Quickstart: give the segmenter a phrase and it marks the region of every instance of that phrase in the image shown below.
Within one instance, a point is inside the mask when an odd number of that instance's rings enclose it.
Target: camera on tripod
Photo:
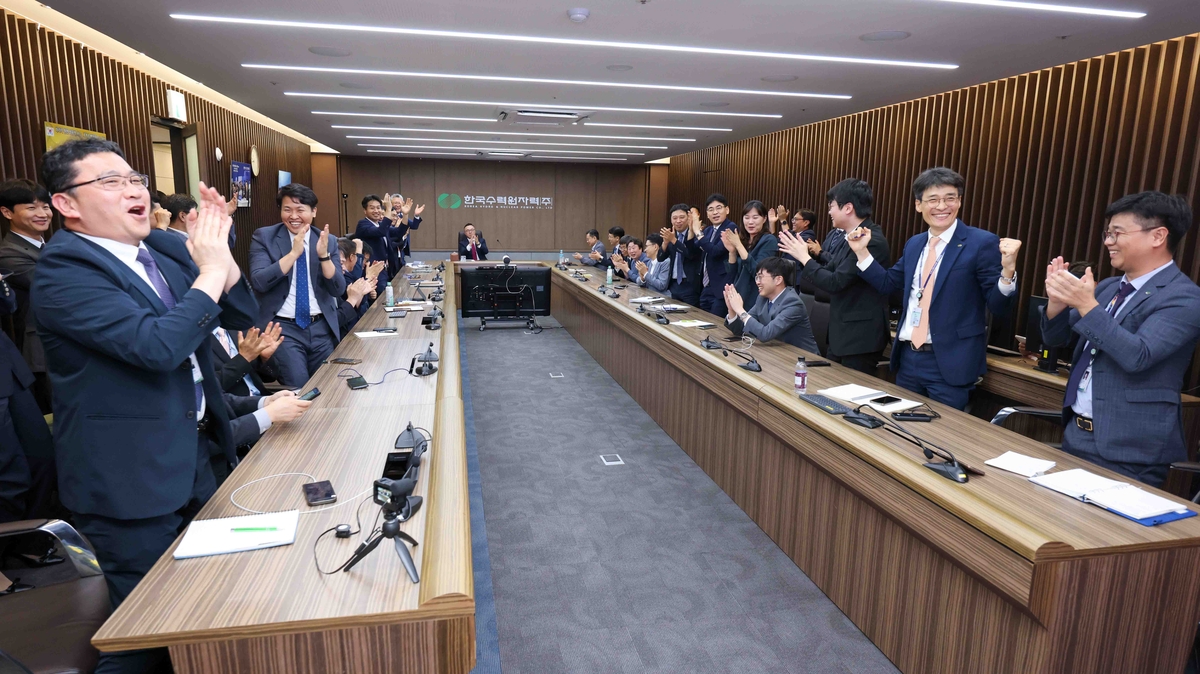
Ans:
[[[385,513],[392,513],[402,522],[411,518],[420,508],[423,501],[422,497],[411,495],[417,483],[415,478],[398,479],[380,478],[374,482],[374,502],[382,507]]]

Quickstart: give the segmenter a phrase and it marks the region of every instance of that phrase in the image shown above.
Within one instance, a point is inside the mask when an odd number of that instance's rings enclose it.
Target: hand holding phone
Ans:
[[[316,386],[307,392],[299,396],[299,400],[306,401],[310,401],[321,395],[321,391]]]

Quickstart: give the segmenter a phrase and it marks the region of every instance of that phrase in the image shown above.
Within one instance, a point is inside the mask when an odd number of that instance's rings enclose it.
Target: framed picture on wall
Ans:
[[[278,170],[278,188],[281,188],[292,183],[292,175],[290,171]]]
[[[230,194],[236,199],[238,207],[249,207],[251,204],[251,164],[242,162],[231,161],[231,179]]]

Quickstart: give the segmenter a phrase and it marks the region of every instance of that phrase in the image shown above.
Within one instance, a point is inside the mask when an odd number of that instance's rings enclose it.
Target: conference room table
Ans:
[[[925,468],[921,448],[884,429],[864,429],[797,398],[793,383],[796,357],[821,358],[783,343],[755,343],[749,350],[763,371],[741,369],[743,358],[701,347],[701,339],[721,340],[731,335],[719,319],[692,307],[684,314],[665,314],[671,324],[660,325],[652,314],[639,314],[629,300],[651,294],[630,284],[614,299],[598,292],[604,276],[584,268],[584,279],[552,269],[552,314],[679,445],[904,673],[1181,673],[1200,619],[1200,516],[1148,527],[1040,486],[1016,474],[983,465],[1008,450],[1056,462],[1055,470],[1082,468],[1111,479],[1125,478],[1028,438],[836,364],[808,369],[809,393],[852,382],[928,404],[942,416],[931,423],[904,423],[906,429],[955,453],[959,460],[984,472],[960,484]],[[684,319],[709,320],[717,326],[707,330],[679,326]],[[1192,508],[1194,504],[1162,492],[1150,490]]]
[[[253,551],[180,560],[172,559],[178,539],[91,641],[101,652],[167,646],[177,674],[387,672],[467,673],[475,666],[474,602],[463,409],[453,272],[446,272],[441,330],[425,330],[420,320],[429,311],[410,311],[405,318],[388,318],[380,298],[357,323],[352,334],[345,337],[330,357],[362,359],[357,365],[323,364],[303,388],[320,387],[321,394],[302,418],[270,428],[196,517],[200,520],[248,514],[231,503],[232,492],[245,508],[263,511],[301,511],[294,544]],[[397,438],[410,422],[432,436],[421,464],[415,494],[424,498],[422,509],[400,527],[420,543],[411,550],[421,581],[413,585],[389,539],[348,572],[319,573],[314,561],[328,572],[346,561],[377,523],[380,508],[372,502],[371,488]],[[311,479],[331,481],[338,494],[336,506],[307,507],[300,486]],[[439,358],[436,375],[419,377],[408,374],[413,357],[431,346]],[[318,535],[342,522],[361,530],[349,539]],[[352,367],[372,384],[366,390],[350,390],[344,380]],[[402,277],[392,282],[397,299],[413,296],[409,281]],[[376,327],[396,327],[394,335],[374,333]],[[434,275],[428,270],[418,277],[428,282]]]

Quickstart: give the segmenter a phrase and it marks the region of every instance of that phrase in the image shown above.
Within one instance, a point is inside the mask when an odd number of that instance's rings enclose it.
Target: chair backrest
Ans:
[[[815,297],[811,294],[801,292],[797,292],[804,304],[806,312],[810,317],[810,321],[813,310],[813,305],[815,302]]]
[[[828,336],[830,317],[830,305],[827,301],[823,302],[819,298],[815,298],[809,310],[809,318],[815,340],[822,356],[825,356],[827,352]]]

